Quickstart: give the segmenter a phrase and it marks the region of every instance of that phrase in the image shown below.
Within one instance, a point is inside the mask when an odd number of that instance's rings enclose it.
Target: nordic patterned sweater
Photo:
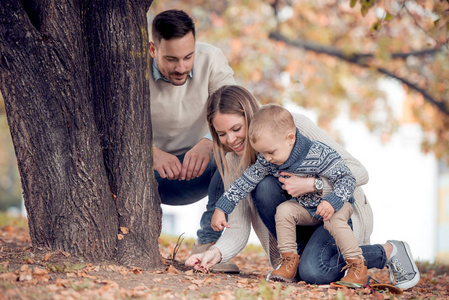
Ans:
[[[316,209],[322,200],[326,200],[332,205],[336,212],[342,207],[345,202],[354,203],[353,193],[356,186],[356,180],[349,169],[339,155],[334,149],[319,141],[313,141],[304,136],[296,129],[296,141],[288,159],[280,166],[270,163],[264,158],[262,154],[258,155],[256,162],[247,168],[240,178],[233,182],[229,188],[216,203],[216,207],[227,214],[231,213],[238,202],[249,194],[265,176],[272,175],[279,178],[281,171],[289,172],[302,177],[311,177],[318,176],[327,178],[333,186],[333,190],[323,198],[317,193],[310,193],[297,197],[292,198],[308,210],[310,214],[319,220],[323,219],[318,215],[316,215]]]

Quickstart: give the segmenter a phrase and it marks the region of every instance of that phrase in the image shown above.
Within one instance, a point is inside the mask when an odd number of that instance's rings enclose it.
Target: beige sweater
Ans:
[[[150,96],[152,131],[153,131],[153,143],[157,148],[174,155],[178,155],[186,152],[194,146],[202,138],[209,132],[206,117],[206,103],[209,96],[221,86],[226,85],[235,84],[233,72],[224,55],[220,49],[208,44],[197,42],[195,49],[195,58],[193,70],[193,78],[189,77],[184,85],[180,86],[176,86],[161,80],[155,82],[151,72],[150,77]]]
[[[231,227],[226,229],[213,248],[218,247],[222,255],[222,262],[227,262],[243,250],[248,241],[252,226],[264,249],[268,255],[273,266],[280,255],[277,248],[277,242],[272,236],[260,218],[254,205],[251,195],[249,195],[238,203],[234,210],[228,217],[228,222]],[[320,141],[334,148],[340,155],[351,170],[357,181],[357,187],[354,193],[355,200],[354,211],[352,217],[354,233],[360,245],[370,244],[370,238],[373,228],[373,217],[371,208],[365,196],[361,186],[368,182],[368,174],[365,168],[341,146],[333,140],[322,130],[315,125],[311,120],[304,116],[299,114],[293,114],[297,126],[302,134],[311,139]],[[230,184],[242,174],[245,168],[236,172],[241,158],[234,153],[228,153],[226,157],[229,169],[228,175],[225,180],[225,188],[228,188]],[[325,184],[323,192],[325,196],[330,192],[331,188],[330,184],[324,179]]]

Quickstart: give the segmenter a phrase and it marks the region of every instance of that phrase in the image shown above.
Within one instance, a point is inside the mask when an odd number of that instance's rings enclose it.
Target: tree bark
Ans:
[[[160,236],[161,213],[160,202],[156,187],[151,159],[152,143],[149,95],[149,43],[147,30],[146,13],[149,7],[148,1],[133,1],[131,6],[129,1],[93,1],[87,11],[91,14],[88,18],[88,28],[96,28],[88,31],[90,68],[97,73],[93,80],[94,99],[101,101],[94,101],[97,125],[102,139],[103,152],[109,179],[109,184],[116,200],[119,227],[129,229],[129,233],[123,235],[123,239],[119,239],[117,257],[121,263],[127,265],[134,264],[133,258],[159,259],[158,247],[150,247]]]
[[[5,107],[17,158],[33,246],[46,247],[55,250],[60,249],[92,260],[117,259],[122,264],[152,268],[160,265],[158,244],[161,222],[160,203],[152,170],[151,129],[148,76],[149,62],[146,13],[152,1],[78,1],[74,0],[56,1],[4,0],[0,6],[0,86],[5,102]]]

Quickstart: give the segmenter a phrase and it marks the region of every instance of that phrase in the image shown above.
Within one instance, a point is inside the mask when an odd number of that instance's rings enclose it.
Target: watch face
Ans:
[[[317,190],[321,190],[322,189],[324,184],[323,185],[323,181],[319,178],[316,178],[315,181],[315,186]]]

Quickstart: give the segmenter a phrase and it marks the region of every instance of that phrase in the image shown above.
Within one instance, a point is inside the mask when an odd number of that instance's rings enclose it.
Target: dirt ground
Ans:
[[[360,289],[338,288],[328,285],[309,285],[302,282],[291,284],[264,281],[266,275],[270,269],[267,258],[260,247],[250,246],[233,260],[241,269],[240,274],[198,273],[185,266],[183,262],[190,254],[191,242],[182,242],[174,261],[170,261],[176,244],[176,237],[173,241],[160,239],[160,253],[166,264],[161,270],[148,271],[137,268],[128,268],[110,263],[93,264],[61,251],[54,252],[31,247],[27,229],[9,225],[0,229],[0,300],[7,299],[170,299],[342,299],[393,299],[389,293],[374,292],[367,288]],[[424,271],[420,283],[415,287],[406,291],[395,299],[449,299],[448,266],[439,266],[432,269],[427,267]],[[372,276],[382,282],[388,283],[388,270],[370,270]]]

